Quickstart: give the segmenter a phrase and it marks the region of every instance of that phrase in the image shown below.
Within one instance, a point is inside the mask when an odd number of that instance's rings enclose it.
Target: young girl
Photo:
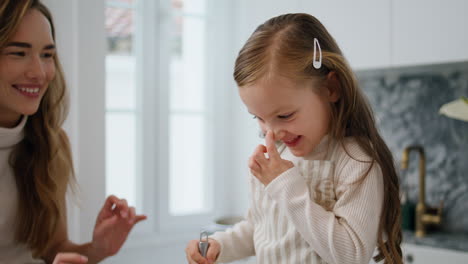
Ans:
[[[147,217],[143,215],[136,215],[134,207],[128,207],[127,202],[111,195],[106,201],[97,218],[92,241],[82,245],[73,244],[67,237],[65,198],[67,187],[74,179],[72,160],[68,139],[61,127],[67,113],[66,89],[55,47],[54,27],[50,13],[38,0],[1,0],[0,5],[0,242],[0,263],[16,264],[31,263],[96,263],[105,258],[117,253],[131,230],[136,223]]]
[[[352,72],[336,43],[321,23],[315,17],[305,14],[287,14],[270,19],[258,27],[241,50],[236,61],[234,76],[239,88],[239,94],[251,114],[257,119],[262,130],[266,135],[266,146],[259,144],[248,162],[251,173],[251,206],[245,220],[225,232],[216,233],[211,237],[206,259],[199,254],[196,240],[190,242],[186,250],[188,263],[199,263],[228,262],[256,254],[257,263],[369,263],[375,249],[379,250],[375,260],[382,260],[386,263],[402,263],[400,244],[401,240],[399,186],[393,159],[391,153],[376,129],[371,109],[359,88]]]

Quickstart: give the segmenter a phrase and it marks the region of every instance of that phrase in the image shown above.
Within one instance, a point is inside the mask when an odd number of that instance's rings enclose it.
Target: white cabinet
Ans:
[[[403,243],[402,246],[403,255],[403,259],[405,264],[438,264],[442,263],[453,264],[468,264],[468,252],[466,253],[463,252],[444,249],[428,247],[411,244],[407,244]],[[383,262],[376,263],[372,259],[369,264],[378,264]],[[378,253],[376,251],[374,255]]]
[[[291,12],[301,12],[308,13],[316,17],[320,20],[335,39],[353,68],[354,69],[380,68],[390,66],[391,60],[390,43],[391,32],[389,11],[391,4],[390,0],[356,0],[352,1],[334,0],[294,0],[290,1],[272,0],[259,0],[253,1],[241,0],[235,2],[234,7],[235,28],[237,29],[237,36],[235,46],[239,48],[243,45],[248,37],[259,24],[274,16]]]
[[[456,61],[468,60],[468,1],[462,0],[392,0],[392,64],[395,66],[440,63]]]
[[[335,39],[354,70],[359,69],[380,68],[390,66],[391,60],[391,38],[391,29],[390,8],[391,4],[390,0],[356,0],[352,1],[334,0],[299,0],[299,5],[304,12],[314,15],[320,20]]]
[[[235,27],[239,28],[236,46],[241,46],[258,24],[273,16],[290,12],[304,12],[316,16],[325,26],[336,40],[354,70],[388,67],[453,62],[468,60],[468,0],[356,0],[352,1],[338,0],[294,0],[290,1],[270,0],[258,0],[254,1],[240,0],[234,4],[236,12],[235,19]]]
[[[453,62],[468,60],[468,1],[464,0],[370,0],[345,1],[340,0],[299,0],[298,5],[302,10],[315,16],[323,23],[337,41],[354,70],[387,67]]]

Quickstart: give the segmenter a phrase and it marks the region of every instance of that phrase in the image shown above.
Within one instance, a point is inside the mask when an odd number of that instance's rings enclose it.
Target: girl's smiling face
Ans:
[[[11,127],[16,124],[22,115],[31,115],[37,112],[40,102],[48,87],[50,82],[55,77],[55,63],[54,59],[55,47],[50,24],[46,17],[39,11],[35,9],[31,9],[26,14],[20,23],[16,32],[0,51],[0,126]]]
[[[312,80],[297,81],[283,76],[271,74],[269,78],[264,78],[250,85],[240,87],[239,92],[241,99],[247,107],[249,112],[257,118],[262,131],[265,133],[269,130],[273,131],[275,136],[275,140],[284,142],[293,154],[298,157],[303,157],[309,154],[320,142],[323,137],[328,133],[331,116],[331,108],[330,103],[338,101],[338,95],[331,89],[324,87],[318,87],[319,82]]]

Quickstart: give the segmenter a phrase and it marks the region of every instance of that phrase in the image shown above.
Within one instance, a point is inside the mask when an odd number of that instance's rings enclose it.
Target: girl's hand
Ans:
[[[83,264],[88,263],[88,258],[82,255],[75,253],[58,253],[55,258],[53,262],[53,264]]]
[[[205,258],[200,254],[198,246],[199,244],[199,240],[193,240],[189,242],[185,251],[186,253],[186,257],[189,264],[213,264],[216,260],[219,254],[220,250],[220,243],[213,239],[208,239],[209,243],[209,245],[206,258]]]
[[[115,255],[120,249],[134,225],[147,218],[145,215],[136,215],[134,207],[129,207],[125,199],[120,199],[112,195],[107,198],[97,218],[93,234],[93,240],[91,244],[92,255],[98,260],[106,258],[106,257]]]
[[[281,174],[294,166],[292,162],[287,160],[283,160],[278,152],[274,142],[274,135],[272,131],[268,131],[266,135],[266,146],[260,145],[256,148],[253,154],[249,160],[249,167],[252,174],[266,186],[277,177]],[[268,153],[268,157],[269,158],[265,157],[265,153]]]

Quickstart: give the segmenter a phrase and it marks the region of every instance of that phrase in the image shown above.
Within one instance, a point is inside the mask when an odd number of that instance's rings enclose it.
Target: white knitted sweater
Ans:
[[[23,138],[23,130],[27,120],[27,117],[23,117],[22,121],[14,128],[0,128],[0,264],[22,264],[26,263],[31,264],[40,264],[45,263],[41,260],[33,259],[31,252],[25,245],[17,244],[14,240],[15,225],[18,202],[18,194],[14,176],[12,169],[8,161],[11,152],[16,144],[20,142]]]
[[[250,180],[251,188],[251,205],[245,221],[224,232],[217,232],[211,237],[221,243],[221,251],[217,261],[223,263],[255,255],[258,264],[292,263],[369,263],[377,244],[377,235],[383,200],[383,177],[379,166],[374,164],[365,179],[359,183],[355,183],[367,172],[370,166],[370,157],[350,138],[345,139],[344,146],[329,141],[327,135],[309,156],[302,158],[295,157],[283,144],[279,148],[282,158],[293,162],[295,166],[279,176],[266,187],[251,174]]]

